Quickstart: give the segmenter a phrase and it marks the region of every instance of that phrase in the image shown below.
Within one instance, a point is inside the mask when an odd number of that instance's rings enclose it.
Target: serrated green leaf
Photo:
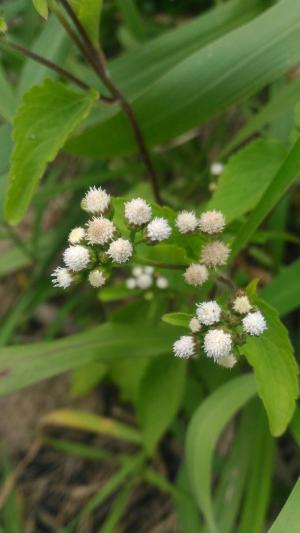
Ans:
[[[258,393],[265,407],[268,416],[271,433],[275,436],[281,435],[285,430],[293,415],[299,391],[298,380],[298,368],[293,353],[293,349],[289,339],[287,330],[278,318],[278,314],[271,306],[258,299],[257,304],[265,317],[268,328],[261,336],[247,336],[247,342],[240,348],[241,353],[245,355],[248,361],[253,368],[257,385]]]
[[[209,208],[219,209],[224,213],[227,223],[229,223],[255,207],[259,201],[279,169],[287,154],[287,148],[281,143],[275,140],[259,139],[252,142],[230,158],[219,180],[217,189],[209,203]]]
[[[162,321],[168,324],[176,326],[188,327],[189,323],[193,316],[192,314],[189,314],[181,312],[175,312],[173,313],[168,313],[163,315],[162,317]]]
[[[48,163],[52,161],[63,146],[71,133],[87,115],[97,97],[96,91],[81,93],[75,92],[62,84],[47,79],[42,85],[34,87],[26,93],[15,117],[13,135],[15,144],[11,158],[11,164],[9,176],[9,186],[6,201],[6,218],[9,223],[16,224],[22,219],[26,212],[38,183],[45,171]]]
[[[71,0],[71,4],[77,15],[80,21],[89,35],[94,45],[98,46],[99,42],[99,35],[100,19],[102,8],[103,0]]]
[[[137,401],[137,409],[139,417],[143,430],[143,439],[145,448],[149,456],[153,454],[158,442],[173,420],[180,406],[183,397],[186,377],[186,361],[177,359],[173,356],[169,357],[164,356],[156,359],[150,363],[140,384],[139,395]]]
[[[47,20],[48,16],[48,0],[32,0],[34,6],[36,10],[40,16]]]
[[[211,493],[211,477],[213,450],[220,435],[225,426],[236,413],[256,392],[256,386],[252,375],[248,374],[231,380],[217,389],[205,400],[201,404],[195,413],[189,425],[186,440],[186,458],[188,471],[191,487],[199,507],[204,515],[211,533],[217,533],[217,528],[213,508]]]

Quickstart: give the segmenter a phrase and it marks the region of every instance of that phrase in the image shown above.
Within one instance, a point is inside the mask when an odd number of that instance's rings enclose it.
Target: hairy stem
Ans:
[[[67,0],[59,0],[72,21],[82,39],[81,50],[85,57],[89,61],[104,84],[108,89],[112,95],[119,103],[124,112],[127,116],[133,130],[136,142],[142,159],[146,168],[148,176],[151,182],[154,195],[157,203],[162,204],[160,194],[159,185],[159,181],[142,133],[141,129],[134,111],[124,95],[114,83],[110,76],[106,67],[106,62],[104,54],[100,49],[95,48],[88,35],[85,29],[82,25],[73,9]]]

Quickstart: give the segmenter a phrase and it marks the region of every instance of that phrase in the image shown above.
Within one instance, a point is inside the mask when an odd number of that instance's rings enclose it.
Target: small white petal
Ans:
[[[215,267],[224,265],[227,261],[230,253],[230,248],[221,241],[216,241],[209,243],[204,246],[201,251],[201,261],[208,267],[216,268]]]
[[[252,306],[247,296],[245,295],[241,295],[243,296],[237,296],[234,301],[233,304],[233,308],[236,313],[241,314],[247,314],[251,310]]]
[[[108,256],[115,262],[119,264],[121,264],[127,262],[131,257],[133,253],[133,248],[131,242],[127,240],[120,238],[111,243],[107,252]]]
[[[75,244],[79,244],[85,237],[85,232],[84,228],[80,227],[77,227],[72,230],[71,231],[68,238],[69,243],[74,245]]]
[[[236,357],[232,354],[229,355],[224,357],[222,357],[217,360],[217,364],[225,368],[233,368],[237,362],[237,361]]]
[[[136,279],[132,278],[128,278],[126,281],[126,285],[128,289],[132,290],[136,288],[137,286]]]
[[[197,312],[196,310],[197,317],[201,324],[209,326],[219,322],[221,315],[221,308],[216,301],[208,301],[197,305]]]
[[[104,274],[101,270],[97,269],[95,269],[89,273],[88,279],[92,287],[97,288],[98,288],[104,285],[106,281],[106,278]]]
[[[262,334],[267,328],[266,320],[265,319],[260,311],[256,311],[250,313],[246,315],[242,322],[243,324],[243,330],[247,333],[254,336],[258,336]]]
[[[195,353],[195,342],[193,337],[191,336],[183,336],[173,344],[173,351],[175,356],[181,358],[188,358],[192,357]]]
[[[137,277],[144,273],[145,271],[145,269],[143,267],[137,266],[133,268],[132,272],[135,277]]]
[[[80,271],[84,269],[89,265],[90,261],[90,255],[88,249],[81,245],[72,245],[66,249],[63,255],[64,262],[69,269],[75,272]]]
[[[213,162],[210,167],[210,171],[212,175],[217,176],[218,176],[222,173],[224,169],[224,165],[220,162]]]
[[[183,275],[185,280],[189,285],[196,286],[200,286],[205,283],[208,279],[208,271],[206,267],[206,266],[198,264],[193,264],[188,267]]]
[[[145,290],[151,287],[153,283],[153,279],[152,276],[146,273],[142,273],[138,278],[137,276],[136,282],[137,286],[141,289]]]
[[[109,219],[102,217],[95,217],[87,223],[86,237],[89,244],[93,245],[97,244],[104,245],[111,241],[114,235],[116,229],[113,223]]]
[[[164,277],[158,277],[156,280],[156,286],[160,289],[164,290],[164,289],[168,288],[169,284],[168,279]]]
[[[161,217],[156,217],[148,224],[147,229],[147,237],[152,241],[161,241],[165,240],[169,238],[172,232],[172,230],[167,220]]]
[[[207,356],[212,358],[216,360],[222,357],[228,356],[230,354],[232,347],[232,339],[230,334],[226,332],[221,329],[212,329],[205,335],[204,340],[204,351],[206,352]]]
[[[148,274],[153,274],[154,272],[154,267],[152,266],[145,266],[144,268],[144,272]]]
[[[199,226],[202,232],[210,234],[214,234],[219,233],[223,231],[225,226],[225,219],[223,213],[213,210],[202,213],[200,217]]]
[[[105,190],[100,187],[98,188],[94,186],[89,189],[86,194],[82,201],[82,208],[91,214],[100,214],[105,212],[108,208],[110,204],[110,196]]]
[[[199,321],[196,317],[193,317],[190,321],[189,323],[189,327],[192,333],[198,333],[201,329],[202,327]]]
[[[189,212],[190,211],[181,211],[183,212],[179,213],[176,219],[176,225],[179,231],[183,234],[189,233],[194,231],[197,229],[198,223],[197,217],[193,211]]]
[[[72,275],[67,268],[57,267],[51,275],[52,279],[52,284],[53,282],[54,287],[57,287],[65,289],[69,287],[72,283],[73,279]]]
[[[125,203],[125,217],[130,224],[138,227],[143,225],[149,222],[151,218],[152,214],[152,210],[150,205],[146,201],[141,198],[137,198]]]

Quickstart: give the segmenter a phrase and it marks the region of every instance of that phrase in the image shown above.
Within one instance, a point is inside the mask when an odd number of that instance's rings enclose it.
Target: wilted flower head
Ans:
[[[230,334],[225,332],[221,329],[212,329],[205,335],[204,340],[204,351],[206,352],[207,356],[212,358],[216,360],[229,355],[231,351],[232,347],[232,339]]]
[[[133,253],[133,248],[131,242],[125,239],[120,238],[111,243],[107,252],[108,256],[115,262],[120,264],[123,263],[127,262],[129,260]]]
[[[110,196],[105,190],[100,187],[94,187],[90,187],[82,201],[82,208],[86,211],[91,214],[100,214],[105,212],[108,208],[110,204]]]
[[[69,287],[73,281],[73,277],[69,270],[66,268],[61,267],[57,267],[51,275],[54,287],[57,287],[65,289]]]
[[[246,295],[240,295],[242,296],[237,296],[233,302],[233,308],[236,313],[241,314],[248,314],[252,307],[248,298]]]
[[[95,269],[89,273],[88,279],[90,283],[91,286],[95,288],[98,288],[104,285],[106,281],[106,278],[104,274],[101,270],[97,269]]]
[[[221,313],[221,308],[216,301],[208,301],[197,305],[197,312],[196,310],[197,317],[201,324],[206,325],[211,325],[220,321]]]
[[[208,211],[201,214],[199,222],[199,226],[202,232],[210,234],[214,234],[219,233],[223,231],[225,226],[225,220],[224,215],[220,211],[212,210],[213,211]]]
[[[194,212],[192,211],[181,211],[183,212],[179,213],[176,219],[176,225],[179,231],[183,234],[189,233],[195,231],[198,225],[198,221],[196,216]]]
[[[227,261],[230,253],[230,248],[221,241],[214,241],[205,245],[204,245],[201,251],[201,260],[206,266],[214,268],[218,266],[224,265]]]
[[[69,235],[68,240],[70,244],[79,244],[85,237],[85,232],[84,228],[80,227],[75,227],[77,228],[72,229]]]
[[[169,238],[172,232],[172,230],[168,222],[165,218],[160,217],[156,217],[148,224],[146,233],[149,240],[152,241],[162,241]]]
[[[267,328],[267,325],[265,319],[260,311],[256,311],[250,313],[246,315],[242,322],[244,331],[249,334],[254,336],[258,336],[262,334]]]
[[[169,283],[166,277],[161,276],[156,279],[156,285],[159,289],[163,290],[169,287]]]
[[[187,358],[192,357],[195,353],[195,342],[193,337],[191,336],[183,336],[173,344],[173,351],[176,357],[183,358]]]
[[[194,317],[190,320],[189,325],[189,327],[192,333],[198,333],[201,329],[202,327],[198,319],[199,318]]]
[[[88,249],[81,245],[70,245],[64,252],[63,256],[64,262],[69,269],[75,272],[80,271],[84,269],[89,265],[90,261],[90,255]]]
[[[141,198],[137,198],[132,200],[125,203],[125,217],[129,223],[134,226],[141,226],[145,224],[150,221],[152,214],[152,210],[150,205],[146,203],[146,201]]]
[[[191,264],[186,270],[183,275],[186,282],[190,285],[195,286],[199,286],[205,283],[208,279],[208,271],[206,267],[206,266],[198,264]]]
[[[109,219],[102,217],[95,217],[87,223],[86,237],[88,242],[92,245],[96,244],[103,245],[111,241],[114,235],[116,229],[113,223]]]

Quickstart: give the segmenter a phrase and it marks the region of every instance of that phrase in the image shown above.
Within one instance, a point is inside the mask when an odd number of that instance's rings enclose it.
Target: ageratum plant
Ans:
[[[54,525],[60,530],[73,531],[87,527],[104,532],[133,530],[130,518],[136,495],[145,487],[151,517],[150,486],[171,499],[171,527],[181,532],[235,533],[299,532],[299,446],[298,367],[293,345],[297,346],[299,294],[299,177],[300,165],[298,64],[300,60],[300,4],[292,0],[228,0],[194,16],[192,1],[172,6],[126,0],[34,0],[30,3],[3,2],[4,17],[0,21],[2,65],[0,72],[0,126],[3,204],[3,235],[9,247],[3,254],[0,276],[12,275],[19,299],[5,315],[0,336],[0,393],[4,396],[69,371],[70,390],[66,390],[66,402],[93,394],[96,406],[109,405],[106,410],[56,409],[36,421],[36,438],[12,473],[3,461],[3,487],[0,492],[0,530],[26,530],[26,515],[19,529],[12,522],[13,489],[22,490],[23,474],[49,447],[58,455],[63,452],[94,463],[92,472],[102,472],[104,461],[114,465],[107,480],[83,501],[62,508],[55,498],[55,519],[42,511],[30,519],[36,531]],[[36,326],[49,309],[54,310],[49,323]],[[151,525],[137,524],[136,531],[155,530]],[[91,435],[101,436],[101,450]],[[165,29],[166,20],[174,29]]]

